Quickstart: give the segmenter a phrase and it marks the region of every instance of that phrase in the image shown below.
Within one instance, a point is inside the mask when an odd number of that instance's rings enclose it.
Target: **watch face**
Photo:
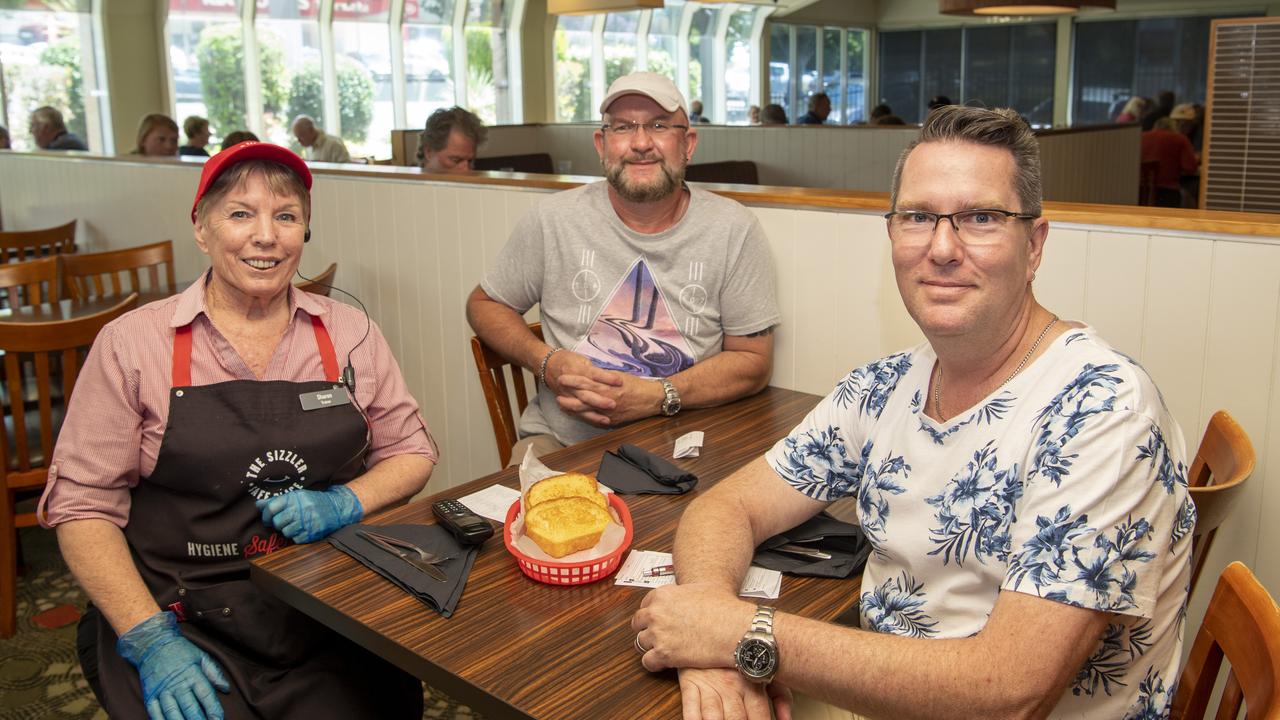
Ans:
[[[745,675],[752,678],[767,678],[773,675],[776,670],[777,658],[776,649],[770,644],[761,639],[753,638],[746,638],[737,646],[736,663],[740,671]]]

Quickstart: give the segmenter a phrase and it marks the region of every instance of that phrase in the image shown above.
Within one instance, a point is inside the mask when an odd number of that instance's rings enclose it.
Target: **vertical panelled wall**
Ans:
[[[694,163],[736,160],[755,161],[761,184],[794,187],[832,188],[887,193],[899,154],[919,135],[919,127],[848,128],[795,126],[699,126]],[[1045,197],[1055,201],[1136,205],[1140,159],[1140,130],[1135,124],[1065,132],[1051,132],[1040,136]],[[592,139],[595,124],[494,126],[480,155],[487,157],[540,152],[548,152],[556,163],[568,163],[567,174],[603,175]]]
[[[1231,558],[1248,561],[1274,593],[1280,594],[1280,559],[1267,549],[1280,545],[1280,527],[1261,519],[1280,515],[1280,481],[1270,477],[1271,459],[1280,457],[1280,239],[1057,225],[1052,231],[1035,287],[1040,301],[1063,317],[1086,320],[1152,372],[1193,449],[1211,413],[1225,407],[1237,417],[1258,448],[1259,462],[1244,500],[1217,538],[1207,577],[1214,577]],[[494,441],[468,345],[471,332],[464,319],[464,300],[519,218],[543,193],[533,190],[326,174],[316,175],[314,233],[303,262],[304,273],[338,262],[337,284],[360,297],[383,330],[442,449],[444,458],[428,489],[435,492],[498,469]],[[784,321],[778,330],[774,385],[823,394],[852,367],[921,340],[898,298],[882,219],[872,213],[753,207],[771,240]],[[206,265],[193,246],[188,211],[199,168],[0,153],[0,206],[7,229],[33,228],[66,221],[69,207],[82,222],[80,241],[87,252],[174,238],[179,279],[190,280]],[[1195,628],[1210,593],[1199,592],[1191,612]]]

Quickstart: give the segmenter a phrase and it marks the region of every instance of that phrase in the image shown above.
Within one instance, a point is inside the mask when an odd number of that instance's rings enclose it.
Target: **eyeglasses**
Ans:
[[[891,211],[883,216],[888,220],[890,237],[897,244],[909,247],[921,246],[929,244],[941,220],[946,218],[965,245],[981,246],[997,243],[1006,237],[1009,224],[1014,220],[1032,220],[1040,216],[995,209],[970,209],[952,213],[942,214],[916,210]]]
[[[636,130],[643,128],[650,136],[661,136],[673,129],[688,130],[689,126],[673,124],[660,120],[656,120],[645,123],[641,123],[630,121],[618,121],[608,124],[602,125],[601,129],[620,137],[626,137],[632,135]]]

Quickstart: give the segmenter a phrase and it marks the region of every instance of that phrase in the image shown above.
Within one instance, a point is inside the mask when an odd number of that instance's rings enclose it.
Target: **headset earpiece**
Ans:
[[[304,243],[305,243],[309,242],[311,236],[311,232],[310,228],[307,228],[304,233]]]

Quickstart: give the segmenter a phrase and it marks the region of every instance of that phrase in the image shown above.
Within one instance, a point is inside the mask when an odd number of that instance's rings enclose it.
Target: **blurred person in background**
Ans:
[[[1198,173],[1198,159],[1189,139],[1177,130],[1177,121],[1170,117],[1158,119],[1152,130],[1142,133],[1141,144],[1141,162],[1159,162],[1154,182],[1156,194],[1154,204],[1159,207],[1183,207],[1182,190],[1182,176]]]
[[[1119,114],[1115,118],[1115,123],[1125,123],[1138,122],[1145,116],[1151,105],[1151,101],[1145,97],[1137,96],[1133,96],[1128,100]]]
[[[1176,96],[1173,91],[1163,90],[1157,96],[1155,106],[1142,118],[1143,128],[1144,132],[1152,129],[1157,121],[1162,118],[1169,117],[1176,103]]]
[[[785,111],[781,105],[777,104],[768,104],[761,110],[761,125],[787,125],[789,121]]]
[[[693,100],[690,104],[690,108],[689,119],[690,123],[710,123],[709,119],[703,115],[703,103],[699,100]]]
[[[463,108],[455,106],[450,108],[437,110],[430,115],[420,136],[418,154],[419,165],[424,171],[441,173],[470,171],[474,169],[478,148],[487,139],[487,130],[479,117]]]
[[[139,125],[137,136],[137,145],[130,154],[151,157],[173,157],[178,155],[178,145],[179,129],[175,121],[166,115],[159,113],[153,113],[143,117]]]
[[[0,126],[0,149],[6,150],[11,149],[11,141],[9,132],[6,127]]]
[[[210,136],[209,120],[199,116],[189,116],[184,120],[183,127],[184,132],[188,139],[187,144],[179,147],[179,154],[185,156],[210,156],[205,147],[209,144]]]
[[[227,134],[224,138],[221,147],[223,151],[242,142],[249,141],[259,141],[258,137],[253,133],[246,130],[238,130]]]
[[[810,96],[808,102],[808,112],[797,121],[797,124],[806,125],[818,125],[825,124],[831,112],[832,106],[829,96],[824,92],[819,92]]]
[[[313,118],[306,115],[299,115],[293,122],[291,128],[292,133],[304,150],[304,155],[307,160],[319,162],[342,163],[347,163],[351,162],[350,154],[344,143],[340,138],[329,135],[315,125]]]
[[[893,111],[889,105],[884,103],[876,105],[870,112],[869,117],[869,125],[882,124],[877,122],[880,118],[893,115]]]
[[[761,125],[761,108],[757,105],[750,105],[748,109],[748,123],[751,125]]]
[[[30,117],[29,128],[30,133],[38,148],[45,150],[76,150],[85,151],[89,149],[82,139],[67,130],[62,114],[55,108],[48,106],[43,106],[33,111]]]

